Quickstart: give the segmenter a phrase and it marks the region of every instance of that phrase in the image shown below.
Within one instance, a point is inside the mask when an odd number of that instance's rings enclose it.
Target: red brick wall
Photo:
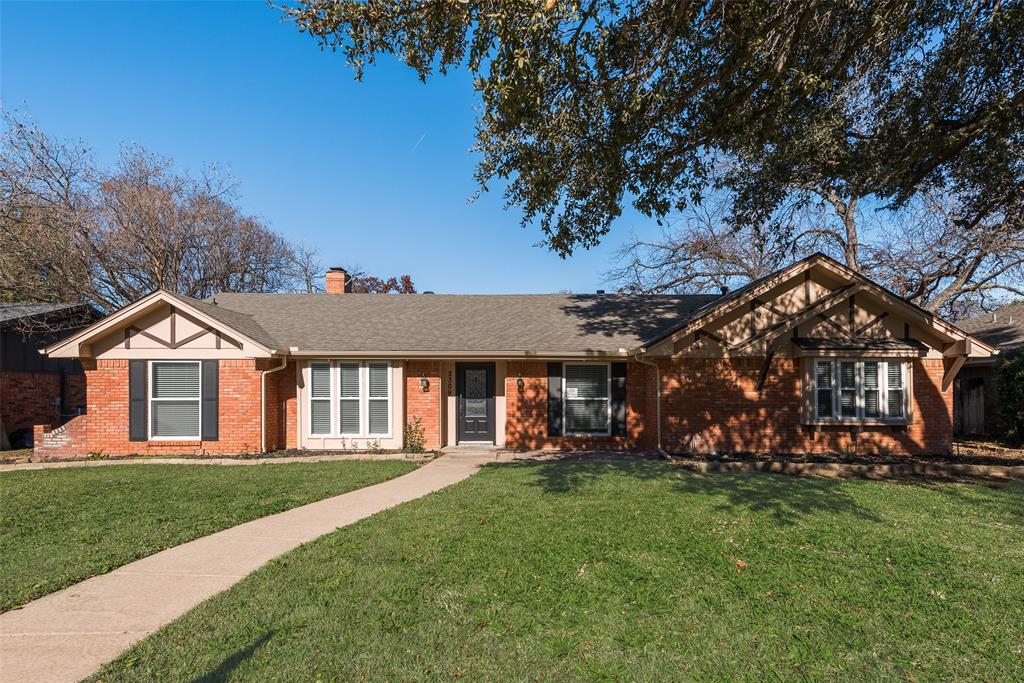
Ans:
[[[948,453],[952,437],[952,391],[940,392],[943,360],[914,361],[912,422],[904,428],[876,427],[858,432],[847,427],[823,427],[818,431],[802,426],[799,361],[785,358],[774,360],[762,392],[755,391],[762,359],[712,359],[660,360],[663,444],[671,452],[756,452]],[[232,454],[256,451],[260,446],[260,374],[271,362],[247,360],[220,361],[220,440],[212,442],[132,442],[128,440],[128,360],[85,362],[88,385],[88,414],[51,439],[55,446],[41,455],[128,454]],[[511,448],[654,448],[656,444],[655,372],[651,367],[630,361],[627,376],[627,435],[614,437],[548,437],[547,432],[547,365],[544,361],[508,361],[505,387],[506,405],[506,445]],[[407,361],[405,373],[405,422],[421,418],[427,448],[439,448],[442,388],[441,365],[438,361]],[[268,377],[267,448],[297,447],[295,362]],[[420,379],[425,375],[430,384],[423,392]],[[520,391],[516,379],[523,377],[525,387]]]
[[[547,361],[508,361],[506,378],[506,446],[510,448],[541,449],[555,448],[574,449],[599,447],[622,448],[652,448],[656,447],[654,392],[654,368],[633,362],[629,363],[627,369],[627,434],[623,436],[600,436],[596,437],[576,436],[547,436]],[[518,379],[521,375],[524,381],[524,389],[518,389]]]
[[[267,413],[266,424],[267,428],[266,445],[267,450],[290,448],[297,448],[297,385],[296,362],[289,362],[284,368],[267,376],[266,398],[267,404]]]
[[[669,452],[833,452],[915,454],[942,454],[950,451],[952,435],[952,391],[941,392],[942,360],[917,360],[913,366],[913,402],[911,423],[905,427],[874,427],[858,432],[847,427],[824,427],[817,432],[802,425],[799,360],[775,359],[760,395],[756,388],[764,359],[730,359],[658,360],[661,371],[663,445]],[[654,368],[631,362],[627,369],[627,437],[548,437],[547,432],[547,363],[536,361],[509,361],[506,383],[507,424],[506,441],[509,448],[653,448],[657,445]],[[524,388],[519,391],[516,378],[523,376]]]
[[[952,438],[952,391],[940,392],[943,360],[918,360],[913,362],[913,401],[911,421],[906,427],[869,427],[859,431],[846,427],[822,427],[819,432],[801,425],[802,413],[799,360],[793,359],[774,359],[762,392],[758,394],[756,387],[763,360],[759,359],[688,359],[676,362],[661,359],[662,381],[663,445],[669,452],[847,452],[859,454],[940,454],[949,452]]]
[[[84,414],[75,417],[63,425],[54,429],[49,425],[33,425],[35,455],[54,458],[71,457],[82,454],[80,445],[87,443],[88,415]]]
[[[36,424],[61,424],[61,417],[53,402],[60,396],[60,374],[49,373],[5,372],[0,373],[0,412],[3,418],[3,428],[9,433],[18,429],[31,429]],[[85,378],[83,374],[65,374],[66,404],[61,411],[65,415],[73,415],[85,406]]]
[[[441,380],[441,363],[437,361],[407,361],[405,372],[406,391],[405,396],[405,423],[410,424],[416,417],[420,418],[426,439],[425,448],[430,449],[440,448],[440,429],[441,403],[443,394]],[[429,387],[425,392],[420,384],[424,375],[429,380]]]
[[[260,445],[260,375],[268,363],[254,360],[221,360],[219,378],[219,439],[215,441],[162,441],[138,442],[128,440],[128,360],[83,361],[87,385],[87,412],[84,429],[76,425],[78,435],[74,442],[59,449],[37,448],[37,454],[57,457],[95,453],[114,455],[149,454],[197,455],[208,454],[234,454],[259,451]]]

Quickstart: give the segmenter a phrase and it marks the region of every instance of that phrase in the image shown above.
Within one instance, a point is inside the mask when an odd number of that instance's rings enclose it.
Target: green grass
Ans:
[[[492,465],[462,483],[339,530],[278,559],[137,645],[101,672],[100,680],[431,680],[464,677],[469,680],[860,679],[1021,679],[1024,665],[1024,487],[1018,482],[999,489],[972,485],[917,485],[753,475],[700,475],[648,460]]]
[[[347,462],[274,464],[253,466],[125,465],[8,472],[0,474],[0,611],[9,609],[93,575],[104,573],[141,557],[253,519],[389,479],[415,469],[413,465],[400,460]]]

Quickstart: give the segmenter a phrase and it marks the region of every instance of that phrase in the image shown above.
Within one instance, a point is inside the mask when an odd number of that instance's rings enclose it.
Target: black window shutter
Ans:
[[[562,419],[563,412],[562,407],[562,379],[563,367],[561,362],[548,362],[548,436],[561,436],[563,432]]]
[[[146,441],[148,436],[147,427],[147,360],[129,360],[129,441]]]
[[[611,435],[616,436],[626,436],[626,402],[627,362],[613,362],[611,366]]]
[[[201,437],[203,441],[216,441],[219,437],[219,362],[215,360],[202,360],[202,382]]]

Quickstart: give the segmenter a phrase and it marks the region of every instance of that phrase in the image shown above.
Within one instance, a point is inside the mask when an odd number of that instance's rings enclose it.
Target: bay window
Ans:
[[[325,437],[361,437],[390,436],[392,431],[391,417],[392,409],[391,367],[388,361],[344,361],[316,361],[309,365],[310,384],[309,399],[310,421],[310,435]]]
[[[155,361],[150,364],[149,392],[150,439],[178,439],[199,440],[201,432],[201,364],[197,361]]]
[[[563,399],[564,421],[567,434],[610,434],[610,382],[609,365],[605,363],[575,364],[566,363],[564,367],[564,380]]]
[[[907,372],[907,362],[899,360],[819,358],[814,360],[813,373],[814,417],[820,421],[854,421],[858,420],[902,422],[906,416],[906,396],[905,387]]]

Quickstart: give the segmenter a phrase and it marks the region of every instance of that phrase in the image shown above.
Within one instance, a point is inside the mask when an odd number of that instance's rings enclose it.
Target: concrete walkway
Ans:
[[[34,601],[23,607],[0,615],[0,682],[79,681],[138,641],[214,595],[226,589],[273,558],[317,537],[399,504],[456,483],[475,473],[481,464],[495,459],[495,451],[482,449],[449,453],[410,473],[385,482],[243,524],[161,552]]]

